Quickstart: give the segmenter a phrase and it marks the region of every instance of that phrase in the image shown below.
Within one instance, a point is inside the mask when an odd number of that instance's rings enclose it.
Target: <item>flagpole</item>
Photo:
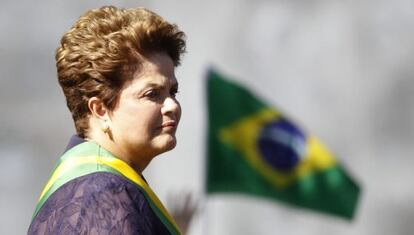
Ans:
[[[202,234],[205,235],[210,235],[209,232],[209,209],[207,205],[207,195],[205,191],[204,192],[204,193],[202,201],[203,201],[202,206]]]
[[[207,157],[205,157],[204,160],[204,172],[203,177],[204,175],[203,184],[204,182],[201,198],[201,213],[202,219],[201,224],[202,230],[201,234],[206,235],[210,235],[209,232],[209,226],[211,222],[210,223],[209,213],[211,213],[211,202],[209,206],[208,204],[208,200],[207,183]]]

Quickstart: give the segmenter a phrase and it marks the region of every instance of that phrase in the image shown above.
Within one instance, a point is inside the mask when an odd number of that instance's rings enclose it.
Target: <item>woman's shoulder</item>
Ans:
[[[109,231],[123,231],[127,230],[144,232],[149,228],[159,223],[140,189],[130,181],[122,176],[106,172],[98,172],[74,179],[65,184],[50,196],[45,203],[32,223],[29,231],[37,231],[38,228],[50,228],[50,232],[55,231],[66,233],[79,233],[88,232],[83,229],[89,229],[92,227],[98,231],[106,232]],[[36,232],[30,234],[40,234]]]
[[[121,191],[126,190],[140,192],[139,188],[126,178],[120,175],[107,172],[95,172],[90,174],[78,177],[70,181],[64,185],[58,190],[65,191],[76,192],[76,195],[71,195],[75,197],[78,196],[92,196],[96,194],[106,193],[111,193],[115,195]]]
[[[70,205],[77,208],[88,208],[94,204],[102,204],[109,200],[110,200],[112,204],[117,200],[136,202],[138,200],[144,199],[142,192],[131,182],[123,176],[106,172],[97,172],[79,177],[78,177],[64,184],[49,197],[39,212],[40,217],[40,212],[45,211],[51,214],[50,210],[58,211],[62,211]],[[97,199],[102,199],[98,203]]]

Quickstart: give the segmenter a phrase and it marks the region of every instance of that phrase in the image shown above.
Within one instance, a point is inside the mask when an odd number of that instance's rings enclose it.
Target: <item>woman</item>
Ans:
[[[175,132],[181,116],[181,108],[175,97],[178,90],[178,84],[174,74],[174,68],[179,65],[181,56],[185,50],[185,36],[183,32],[154,13],[145,9],[120,9],[113,7],[105,7],[86,12],[63,37],[56,54],[58,78],[66,98],[68,107],[72,114],[77,132],[77,136],[72,137],[67,149],[59,161],[41,195],[28,234],[180,234],[178,227],[142,177],[141,173],[155,156],[174,148],[176,144]]]

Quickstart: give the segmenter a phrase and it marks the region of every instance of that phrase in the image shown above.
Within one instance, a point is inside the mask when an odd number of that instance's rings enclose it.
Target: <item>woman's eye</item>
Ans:
[[[159,95],[159,91],[155,90],[151,90],[145,93],[145,97],[147,97],[153,99],[158,97]]]
[[[173,89],[170,91],[170,95],[173,97],[177,97],[176,96],[179,92],[178,93],[178,89]]]

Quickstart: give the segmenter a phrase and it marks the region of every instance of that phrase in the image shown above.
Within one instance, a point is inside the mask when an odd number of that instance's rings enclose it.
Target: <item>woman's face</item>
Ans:
[[[110,115],[110,129],[113,140],[121,152],[129,157],[144,157],[151,158],[159,154],[174,148],[176,144],[176,139],[175,134],[181,115],[181,108],[175,96],[178,90],[178,84],[174,72],[174,67],[173,62],[167,54],[163,53],[151,55],[142,65],[139,72],[135,73],[133,79],[125,85],[120,95],[119,100],[117,105]]]

